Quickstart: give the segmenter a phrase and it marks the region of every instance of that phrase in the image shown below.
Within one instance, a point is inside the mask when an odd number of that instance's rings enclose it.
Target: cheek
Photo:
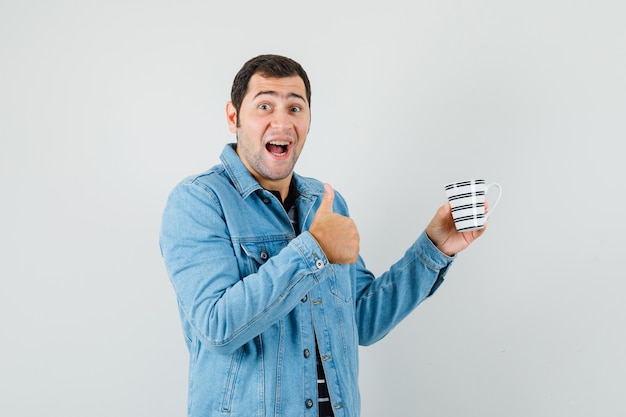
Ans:
[[[304,145],[306,141],[306,133],[304,136],[300,136],[296,149],[294,153],[296,158],[300,155],[303,149]]]
[[[303,142],[305,141],[309,131],[310,127],[310,122],[305,122],[307,123],[301,123],[297,125],[297,130],[298,138]]]
[[[248,121],[243,125],[238,128],[244,130],[247,137],[253,140],[256,140],[262,138],[264,133],[263,125],[260,123]]]

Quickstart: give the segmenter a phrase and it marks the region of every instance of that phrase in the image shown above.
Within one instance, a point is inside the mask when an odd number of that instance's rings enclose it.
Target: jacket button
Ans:
[[[307,399],[305,402],[306,409],[307,408],[312,408],[314,404],[312,399]]]
[[[303,301],[303,303],[307,301],[308,297],[306,294],[301,300],[302,303]]]
[[[309,349],[304,349],[303,353],[305,358],[309,358],[310,357],[310,353]]]
[[[269,198],[265,197],[263,200],[264,203],[266,204],[270,204],[271,200]]]
[[[316,262],[316,266],[319,270],[320,269],[324,267],[324,262],[320,259],[319,258]]]

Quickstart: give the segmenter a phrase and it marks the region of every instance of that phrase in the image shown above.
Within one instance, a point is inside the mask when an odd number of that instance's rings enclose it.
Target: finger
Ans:
[[[318,210],[319,211],[327,212],[331,213],[333,212],[334,190],[330,184],[324,183],[324,193],[321,204]]]

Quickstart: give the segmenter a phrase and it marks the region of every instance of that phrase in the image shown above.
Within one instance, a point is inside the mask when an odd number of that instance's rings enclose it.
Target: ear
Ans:
[[[226,105],[226,114],[230,132],[232,133],[236,133],[237,129],[237,113],[235,108],[232,102],[228,101]]]

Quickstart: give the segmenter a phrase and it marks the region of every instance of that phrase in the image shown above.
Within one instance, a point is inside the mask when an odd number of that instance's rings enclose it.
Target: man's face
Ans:
[[[310,111],[309,104],[306,100],[306,90],[303,80],[298,76],[279,78],[265,78],[257,73],[250,78],[247,91],[238,114],[230,101],[227,105],[227,115],[230,131],[237,134],[237,152],[243,163],[264,188],[272,190],[284,190],[289,185],[295,164],[303,148],[310,125]]]

